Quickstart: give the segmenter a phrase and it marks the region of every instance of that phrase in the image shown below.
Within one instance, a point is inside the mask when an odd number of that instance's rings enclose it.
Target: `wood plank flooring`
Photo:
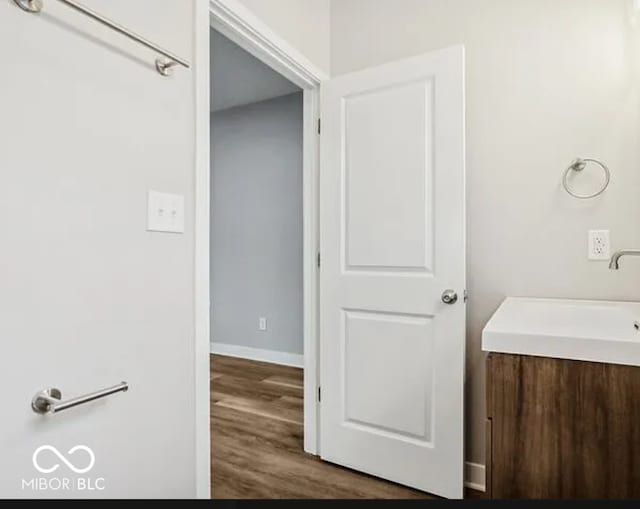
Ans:
[[[212,497],[220,499],[315,498],[340,499],[363,498],[416,499],[435,498],[427,494],[325,462],[303,452],[303,386],[301,369],[287,367],[235,358],[211,355],[211,370]]]

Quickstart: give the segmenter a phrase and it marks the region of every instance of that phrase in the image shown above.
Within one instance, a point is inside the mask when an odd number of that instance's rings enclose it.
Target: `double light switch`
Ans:
[[[184,233],[184,196],[175,194],[163,193],[151,190],[148,193],[148,206],[147,231],[159,232]]]

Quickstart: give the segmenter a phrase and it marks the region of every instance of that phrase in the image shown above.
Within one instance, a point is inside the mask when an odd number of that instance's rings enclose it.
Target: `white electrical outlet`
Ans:
[[[264,317],[260,317],[259,320],[259,330],[262,331],[266,331],[267,329],[267,319]]]
[[[609,260],[611,255],[610,252],[610,230],[592,230],[588,232],[588,260]]]

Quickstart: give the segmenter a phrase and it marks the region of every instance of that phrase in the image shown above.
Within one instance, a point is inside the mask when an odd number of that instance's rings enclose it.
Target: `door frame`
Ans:
[[[319,253],[319,91],[320,83],[328,78],[297,50],[279,36],[237,0],[209,0],[208,5],[202,1],[195,4],[195,87],[196,91],[195,160],[195,265],[194,277],[195,305],[195,384],[196,438],[195,443],[196,465],[196,493],[198,498],[210,498],[210,362],[210,193],[209,35],[210,28],[214,28],[248,52],[303,89],[303,273],[304,295],[303,315],[304,357],[304,451],[311,454],[319,454],[319,408],[317,396],[319,385],[319,341],[318,337],[319,311],[318,259]]]

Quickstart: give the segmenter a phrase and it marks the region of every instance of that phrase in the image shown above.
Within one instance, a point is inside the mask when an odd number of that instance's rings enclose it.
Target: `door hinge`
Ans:
[[[319,118],[317,122],[317,131],[320,136],[321,133],[321,119]]]
[[[321,402],[321,388],[319,385],[318,390],[318,402]]]
[[[320,268],[321,264],[321,256],[319,251],[317,254],[317,267]]]

